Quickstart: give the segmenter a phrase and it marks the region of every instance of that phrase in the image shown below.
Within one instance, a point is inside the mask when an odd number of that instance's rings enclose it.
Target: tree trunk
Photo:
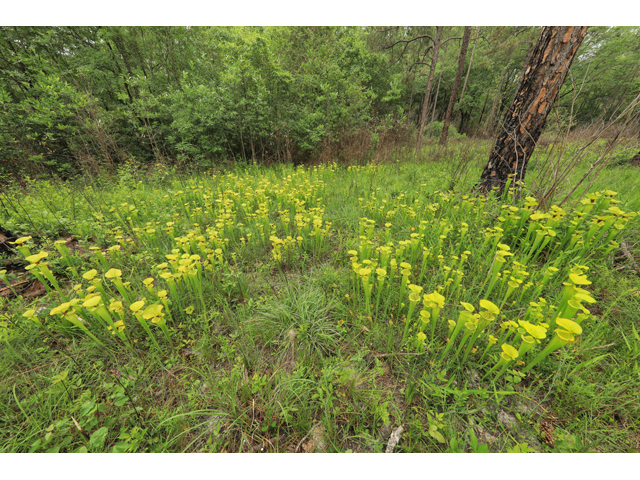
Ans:
[[[515,175],[514,182],[522,182],[525,176],[527,163],[543,130],[547,116],[556,100],[574,57],[587,31],[587,27],[556,27],[544,27],[529,60],[529,64],[525,70],[515,98],[507,114],[487,164],[482,174],[478,187],[484,194],[497,187],[498,193],[502,193],[510,175]]]
[[[502,88],[509,69],[509,63],[514,50],[511,49],[507,60],[505,68],[501,77],[497,92],[493,102],[487,122],[484,129],[484,135],[487,135],[492,132],[493,127],[496,108],[500,99],[502,95]]]
[[[470,38],[471,30],[471,26],[465,26],[460,55],[459,57],[458,66],[447,110],[445,115],[443,128],[440,140],[440,145],[446,145],[449,126],[451,122],[451,118],[456,100],[464,66],[467,51]]]
[[[476,37],[475,37],[467,71],[460,96],[460,102],[461,104],[459,109],[460,117],[460,125],[458,129],[458,133],[462,133],[463,126],[465,119],[465,115],[462,110],[462,106],[465,92],[468,81],[477,44],[479,36],[480,29],[479,25],[476,30]],[[469,119],[471,116],[471,111],[469,111],[466,116]]]
[[[411,89],[409,105],[406,116],[405,117],[405,123],[407,126],[409,125],[411,120],[411,116],[414,93],[415,86],[416,74],[414,73],[412,80],[412,85]],[[408,77],[409,79],[408,75],[407,78],[406,82],[408,83]]]
[[[463,110],[460,110],[460,122],[458,128],[458,133],[463,133],[463,127],[465,120],[467,116]]]
[[[441,70],[440,72],[434,100],[433,105],[431,118],[429,131],[429,135],[431,135],[431,128],[435,119],[435,115],[439,93],[444,68],[447,56],[447,43],[445,43],[443,49],[443,61],[441,65]]]
[[[476,132],[480,131],[481,129],[482,122],[488,101],[489,95],[486,95],[485,98],[485,102],[484,102],[480,117],[479,121],[478,122],[478,126],[476,130]]]
[[[425,92],[420,121],[417,145],[417,157],[420,161],[421,155],[424,131],[427,116],[429,108],[429,100],[434,78],[436,65],[442,36],[443,28],[442,26],[437,26],[437,31],[434,46],[428,81]]]
[[[472,63],[476,48],[477,44],[477,41],[479,37],[480,27],[477,27],[476,34],[476,38],[475,38],[472,50],[466,75],[462,90],[460,96],[461,101],[463,99],[471,69]]]

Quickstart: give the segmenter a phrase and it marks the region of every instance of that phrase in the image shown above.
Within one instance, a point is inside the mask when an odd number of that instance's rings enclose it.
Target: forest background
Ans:
[[[426,138],[439,138],[455,79],[464,27],[444,27],[438,55],[434,56],[435,27],[110,27],[0,27],[0,171],[4,174],[53,174],[66,178],[81,172],[92,174],[130,162],[139,166],[162,160],[195,169],[238,162],[262,164],[317,161],[360,162],[388,159],[402,147],[414,148],[423,114]],[[545,128],[548,133],[589,130],[612,119],[629,105],[640,87],[640,29],[636,27],[590,27]],[[448,138],[471,137],[494,138],[501,120],[512,101],[528,55],[541,30],[536,27],[473,27],[469,42]],[[433,61],[435,69],[427,103],[424,98]]]

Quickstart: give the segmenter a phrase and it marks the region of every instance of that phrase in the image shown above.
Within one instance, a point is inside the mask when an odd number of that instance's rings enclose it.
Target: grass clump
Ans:
[[[327,299],[323,291],[311,285],[287,285],[284,290],[279,296],[268,301],[256,309],[255,317],[250,321],[250,333],[263,337],[267,345],[309,361],[317,357],[322,357],[335,350],[340,334],[334,314],[335,306],[333,301]]]

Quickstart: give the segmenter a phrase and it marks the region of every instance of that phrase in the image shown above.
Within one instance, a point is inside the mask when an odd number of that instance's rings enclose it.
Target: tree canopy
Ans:
[[[441,47],[434,59],[435,27],[0,27],[0,163],[3,172],[49,172],[65,176],[81,170],[92,172],[134,159],[143,163],[165,158],[199,168],[222,162],[301,162],[316,157],[328,146],[348,160],[347,140],[358,138],[364,150],[373,149],[386,133],[402,130],[408,139],[417,131],[432,61],[435,65],[427,122],[443,120],[454,82],[464,27],[443,27]],[[554,118],[572,126],[587,125],[623,110],[640,89],[640,27],[596,27],[588,32],[557,102]],[[473,27],[470,41],[475,54],[465,57],[463,95],[455,104],[450,139],[459,134],[493,136],[517,89],[525,60],[541,29],[533,27]],[[437,123],[425,131],[433,137],[441,135]]]

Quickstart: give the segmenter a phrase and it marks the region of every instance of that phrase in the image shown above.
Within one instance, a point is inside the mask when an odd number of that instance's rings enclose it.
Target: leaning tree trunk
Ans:
[[[478,188],[486,194],[495,187],[502,194],[509,176],[514,175],[514,182],[522,182],[525,176],[527,164],[543,129],[549,112],[554,104],[575,55],[587,31],[587,27],[544,27],[529,60],[514,100],[506,116],[488,162],[482,174]]]
[[[442,133],[439,141],[440,145],[445,145],[447,141],[448,131],[451,122],[451,118],[456,100],[460,84],[470,37],[471,31],[471,26],[465,26],[457,70],[448,107],[445,115]]]
[[[441,26],[437,26],[436,38],[434,43],[429,75],[422,107],[416,152],[418,160],[421,160],[422,147],[425,124],[429,108],[429,100],[433,83],[442,35],[443,27]]]

